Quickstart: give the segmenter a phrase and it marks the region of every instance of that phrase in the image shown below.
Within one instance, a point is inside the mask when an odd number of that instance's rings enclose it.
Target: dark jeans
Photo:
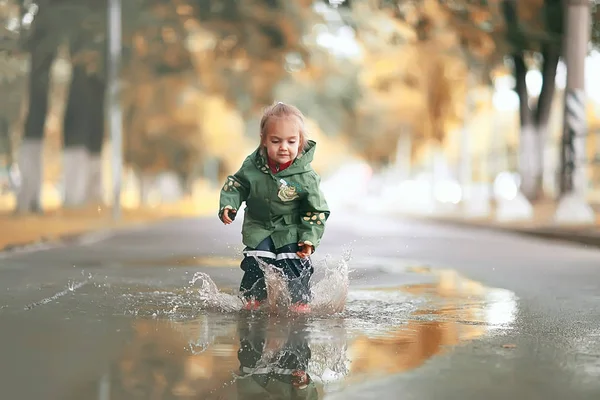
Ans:
[[[292,303],[309,303],[311,296],[309,282],[314,270],[310,258],[300,259],[295,253],[300,250],[298,244],[288,244],[276,250],[271,237],[267,237],[255,249],[247,248],[244,251],[244,258],[241,263],[241,269],[245,272],[240,285],[240,291],[246,299],[253,298],[259,301],[265,300],[267,296],[264,274],[256,258],[274,266],[287,280]]]

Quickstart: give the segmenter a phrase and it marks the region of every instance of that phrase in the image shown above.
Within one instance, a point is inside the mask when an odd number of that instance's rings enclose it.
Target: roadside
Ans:
[[[217,207],[218,201],[218,191],[205,191],[193,197],[187,197],[177,202],[152,206],[129,208],[123,208],[121,220],[117,221],[112,219],[111,208],[106,206],[96,206],[77,209],[56,209],[48,211],[41,215],[15,215],[10,212],[0,213],[0,251],[18,250],[34,245],[56,243],[75,240],[88,234],[129,228],[138,225],[176,218],[181,218],[210,215]]]
[[[553,222],[553,218],[556,208],[556,204],[548,202],[534,206],[534,215],[532,219],[527,221],[510,221],[505,222],[497,221],[494,217],[495,213],[493,209],[489,216],[485,217],[471,218],[467,218],[463,216],[458,212],[441,215],[421,216],[410,215],[409,218],[434,221],[440,223],[466,227],[508,232],[536,237],[546,239],[563,241],[580,244],[585,246],[600,247],[600,216],[597,212],[597,220],[595,225],[583,225],[579,224],[565,225],[558,225]]]

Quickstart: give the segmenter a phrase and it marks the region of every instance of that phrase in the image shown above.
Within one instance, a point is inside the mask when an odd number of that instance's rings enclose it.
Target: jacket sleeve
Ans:
[[[312,246],[315,250],[319,245],[325,229],[326,222],[330,214],[329,208],[325,198],[319,186],[320,182],[320,178],[316,173],[312,172],[308,187],[308,192],[303,201],[301,209],[301,218],[299,230],[299,245],[307,244]]]
[[[218,215],[219,219],[222,219],[222,216],[225,209],[229,209],[238,210],[244,201],[246,201],[250,190],[248,181],[243,172],[243,167],[233,175],[228,176],[224,185],[220,193],[220,205]]]

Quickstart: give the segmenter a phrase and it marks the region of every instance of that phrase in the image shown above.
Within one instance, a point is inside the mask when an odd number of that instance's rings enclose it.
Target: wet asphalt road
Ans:
[[[318,353],[319,337],[329,335],[323,342],[340,339],[355,359],[344,389],[329,389],[326,398],[435,399],[599,399],[600,391],[600,251],[560,243],[405,220],[388,221],[380,217],[353,215],[343,219],[332,217],[324,242],[315,257],[317,261],[328,255],[337,260],[345,248],[352,249],[348,314],[309,321],[282,318],[264,322],[282,343],[288,341],[296,349],[304,348],[290,332],[311,332],[313,358],[328,357],[326,352]],[[225,228],[212,218],[169,222],[116,234],[99,241],[0,258],[0,400],[65,399],[253,398],[247,393],[222,388],[241,362],[236,354],[239,337],[245,336],[246,316],[202,311],[186,289],[195,271],[207,272],[221,290],[235,289],[241,276],[235,257],[241,251],[239,225]],[[513,310],[503,301],[498,301],[495,313],[503,321],[492,334],[486,330],[492,318],[467,318],[464,311],[479,301],[480,284],[511,294]],[[370,303],[363,290],[392,287],[410,296],[381,303]],[[190,329],[196,337],[213,337],[213,348],[192,358],[181,353],[190,345]],[[201,392],[189,382],[168,386],[174,364],[180,374],[213,383],[212,392]],[[175,330],[164,313],[178,297],[184,298],[176,318],[181,322]],[[387,323],[395,326],[393,333],[379,334],[367,341],[367,324],[379,329]],[[471,279],[468,290],[456,295],[456,276],[450,270]],[[153,381],[150,390],[138,382]],[[446,299],[437,303],[433,297]]]

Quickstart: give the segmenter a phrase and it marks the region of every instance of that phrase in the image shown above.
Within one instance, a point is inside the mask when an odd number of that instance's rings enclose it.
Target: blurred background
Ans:
[[[24,241],[43,232],[49,236],[118,221],[146,220],[168,216],[216,213],[218,191],[225,176],[233,172],[258,143],[258,124],[263,108],[275,101],[291,102],[306,114],[311,138],[319,142],[314,167],[324,177],[323,186],[333,207],[360,208],[375,212],[534,223],[596,223],[594,207],[600,203],[600,54],[594,49],[599,38],[596,0],[583,7],[558,0],[347,0],[327,1],[295,0],[0,0],[0,209],[2,226],[13,226],[11,241]],[[565,213],[559,213],[561,199],[573,194],[579,202]],[[21,220],[39,224],[17,239]],[[583,13],[569,13],[569,7],[581,9]],[[574,15],[569,28],[566,15]]]

